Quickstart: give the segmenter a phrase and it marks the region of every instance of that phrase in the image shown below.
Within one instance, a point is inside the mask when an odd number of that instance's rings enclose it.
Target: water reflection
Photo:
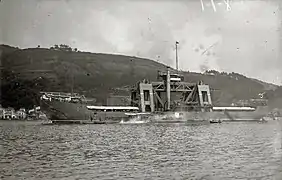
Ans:
[[[142,179],[146,178],[155,179],[246,179],[282,179],[280,162],[281,158],[281,123],[274,121],[266,124],[254,123],[228,123],[196,126],[175,124],[148,125],[144,124],[134,125],[94,125],[44,126],[37,123],[28,122],[24,123],[6,122],[1,122],[1,150],[0,169],[1,179],[88,179]]]

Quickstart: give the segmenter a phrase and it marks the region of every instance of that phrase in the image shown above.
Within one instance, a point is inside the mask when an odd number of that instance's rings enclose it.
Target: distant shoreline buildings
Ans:
[[[11,107],[5,108],[2,107],[2,105],[0,105],[0,120],[33,120],[40,119],[40,117],[44,114],[40,111],[40,107],[34,107],[36,108],[29,110],[24,109],[26,108],[20,108],[19,110],[15,110],[15,109]]]

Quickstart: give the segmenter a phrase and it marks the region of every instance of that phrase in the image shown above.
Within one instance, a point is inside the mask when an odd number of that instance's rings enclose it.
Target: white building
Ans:
[[[27,116],[25,108],[21,108],[16,112],[17,116],[17,119],[26,119]]]
[[[14,109],[14,108],[9,107],[9,108],[4,109],[3,114],[3,119],[17,119],[17,115]]]

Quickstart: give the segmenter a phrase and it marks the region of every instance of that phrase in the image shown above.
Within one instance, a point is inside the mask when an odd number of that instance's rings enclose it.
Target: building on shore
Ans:
[[[22,120],[26,119],[27,115],[25,108],[20,108],[20,109],[16,111],[15,109],[10,107],[6,108],[3,108],[0,104],[0,119],[7,120]]]
[[[4,107],[3,109],[1,104],[0,107],[0,119],[3,119],[4,109]]]
[[[20,108],[19,110],[15,110],[15,109],[11,107],[5,108],[0,104],[0,120],[34,120],[43,119],[47,119],[46,115],[40,111],[40,106],[36,107],[32,108],[34,109],[27,110],[24,108]]]
[[[17,115],[17,119],[26,119],[27,117],[26,109],[25,108],[21,108],[16,112]]]
[[[38,107],[34,107],[33,109],[28,110],[27,115],[27,119],[32,120],[32,119],[35,120],[43,119],[47,119],[46,115],[42,112],[41,113],[41,109],[39,105]]]
[[[17,115],[15,110],[13,109],[15,108],[7,107],[9,108],[5,108],[3,114],[3,119],[11,120],[12,119],[17,119]]]

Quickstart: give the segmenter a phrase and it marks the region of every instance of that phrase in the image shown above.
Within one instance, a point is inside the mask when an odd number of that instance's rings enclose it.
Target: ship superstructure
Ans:
[[[164,119],[177,119],[182,118],[182,120],[212,120],[217,119],[233,121],[236,120],[259,120],[266,115],[269,110],[266,105],[257,107],[251,106],[230,106],[224,107],[220,106],[218,107],[213,105],[212,100],[211,90],[210,86],[202,82],[194,83],[184,82],[184,76],[178,73],[172,73],[168,68],[167,72],[158,72],[158,78],[162,81],[156,82],[150,82],[147,80],[138,83],[136,87],[131,90],[131,105],[139,107],[141,113],[149,112],[153,114],[163,114],[166,118]]]
[[[191,111],[212,112],[212,102],[211,93],[209,85],[206,85],[201,82],[197,83],[192,83],[184,82],[184,76],[177,73],[172,73],[168,70],[167,72],[159,72],[157,77],[163,81],[156,82],[150,82],[145,80],[142,82],[138,83],[137,87],[134,88],[131,93],[131,105],[140,107],[141,112],[156,112],[179,111]]]
[[[90,102],[95,102],[95,99],[93,98],[87,98],[83,95],[81,95],[77,93],[73,93],[57,92],[41,92],[42,96],[40,97],[42,101],[43,99],[46,100],[52,101],[52,100],[64,102],[81,103],[86,103],[86,104]]]

